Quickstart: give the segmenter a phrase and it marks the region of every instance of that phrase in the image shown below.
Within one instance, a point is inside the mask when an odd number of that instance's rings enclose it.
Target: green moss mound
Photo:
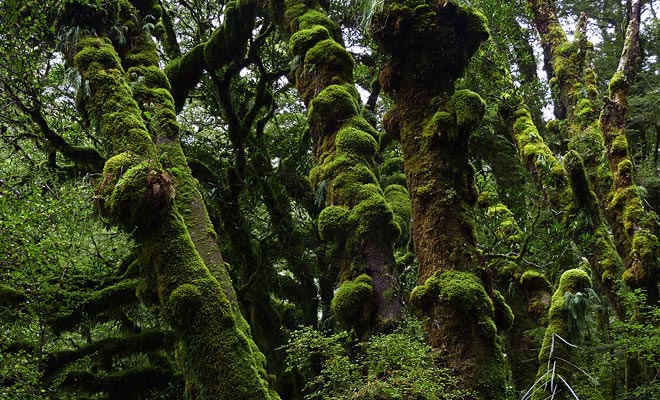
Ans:
[[[331,307],[333,314],[341,325],[347,328],[354,328],[360,325],[365,326],[371,317],[370,315],[373,308],[373,283],[371,278],[367,274],[362,274],[353,280],[342,283],[332,300]]]

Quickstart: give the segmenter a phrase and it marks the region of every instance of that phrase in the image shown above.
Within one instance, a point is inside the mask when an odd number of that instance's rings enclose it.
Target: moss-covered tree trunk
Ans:
[[[559,116],[567,119],[554,124],[563,128],[572,146],[582,158],[592,186],[611,225],[619,254],[625,261],[626,270],[622,279],[632,287],[642,287],[647,290],[649,302],[654,303],[658,300],[657,276],[660,269],[659,262],[660,244],[653,232],[657,225],[646,214],[633,179],[633,165],[628,153],[628,146],[625,134],[625,123],[627,112],[626,93],[635,72],[639,49],[639,4],[634,1],[623,51],[617,71],[610,81],[610,96],[606,100],[599,119],[597,113],[597,94],[593,72],[585,63],[586,52],[591,48],[585,37],[586,17],[581,15],[574,42],[569,42],[558,21],[552,0],[528,0],[534,14],[533,21],[542,39],[547,68],[551,74],[550,84],[557,101],[566,112]],[[607,279],[620,279],[608,275],[601,278],[604,284]]]
[[[393,213],[380,188],[375,157],[380,139],[378,132],[361,116],[359,95],[354,87],[353,72],[354,61],[343,45],[340,28],[330,20],[320,3],[295,0],[286,0],[282,12],[285,31],[290,35],[289,50],[294,58],[296,86],[301,98],[308,108],[309,129],[316,165],[309,175],[318,205],[324,207],[318,218],[318,227],[321,238],[335,242],[340,262],[340,286],[332,302],[332,309],[338,321],[347,327],[356,328],[359,333],[364,334],[397,321],[401,312],[393,247],[401,229],[393,219]]]
[[[577,331],[577,321],[585,317],[584,313],[589,308],[579,308],[572,304],[575,298],[585,297],[592,286],[591,280],[585,271],[578,269],[570,269],[563,273],[556,291],[552,297],[548,326],[546,330],[542,347],[539,356],[540,365],[537,382],[529,391],[531,397],[524,397],[538,400],[550,398],[565,399],[573,399],[575,393],[580,399],[603,400],[598,383],[585,374],[579,355],[580,336],[581,332]]]
[[[178,357],[185,376],[188,396],[197,399],[266,399],[279,398],[269,390],[265,377],[264,360],[250,337],[249,328],[237,311],[235,296],[215,241],[215,236],[177,140],[178,130],[167,78],[158,68],[158,55],[150,39],[139,24],[139,13],[129,2],[123,2],[114,9],[104,10],[108,21],[122,20],[133,39],[125,48],[119,49],[123,56],[124,67],[112,43],[104,37],[104,25],[96,26],[98,37],[85,37],[78,42],[71,61],[78,70],[84,83],[78,97],[80,107],[108,145],[111,157],[105,164],[102,183],[97,193],[97,203],[108,221],[132,233],[139,246],[140,263],[149,283],[137,293],[146,301],[156,300],[161,307],[165,319],[175,330],[179,337]],[[148,109],[141,110],[133,96],[141,101],[150,100]],[[151,10],[151,6],[140,2],[138,11]],[[127,77],[136,78],[130,87]]]
[[[467,146],[468,138],[483,116],[485,104],[477,94],[466,90],[454,91],[453,83],[462,73],[470,58],[489,34],[484,16],[452,3],[390,1],[374,18],[372,26],[374,36],[389,59],[380,77],[383,88],[394,100],[396,106],[389,111],[384,122],[387,133],[399,139],[403,147],[404,167],[412,202],[412,234],[419,264],[419,284],[412,295],[413,304],[423,312],[431,344],[441,352],[476,399],[503,399],[505,394],[506,366],[494,318],[496,309],[509,309],[494,292],[480,252],[476,247],[475,224],[472,208],[476,200],[472,168],[468,162]]]
[[[660,244],[656,235],[658,228],[657,221],[645,211],[633,175],[633,163],[629,154],[626,133],[626,120],[628,108],[627,99],[627,92],[636,74],[638,60],[640,56],[639,31],[640,17],[640,0],[633,0],[630,17],[623,50],[616,73],[610,80],[609,89],[609,97],[605,98],[605,104],[600,115],[600,125],[607,149],[607,160],[613,179],[613,185],[609,207],[622,232],[618,234],[627,240],[623,247],[628,255],[627,269],[622,277],[630,287],[646,289],[648,304],[655,304],[660,300],[658,290]]]

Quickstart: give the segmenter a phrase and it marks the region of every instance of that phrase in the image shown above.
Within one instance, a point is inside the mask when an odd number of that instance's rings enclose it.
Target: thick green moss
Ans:
[[[371,278],[367,274],[362,274],[353,280],[343,282],[333,297],[331,304],[331,308],[336,319],[346,328],[357,328],[367,326],[373,310],[373,283]]]
[[[127,152],[122,152],[114,156],[107,160],[104,166],[103,173],[104,176],[111,174],[113,177],[118,178],[122,176],[124,172],[128,170],[132,166],[139,162],[139,158],[137,155]]]
[[[400,234],[400,228],[397,224],[393,222],[393,212],[391,207],[380,192],[362,200],[355,206],[353,210],[356,216],[358,223],[356,230],[356,234],[360,237],[375,236],[383,236],[390,239],[389,241],[396,240]]]
[[[79,50],[73,58],[74,67],[87,69],[90,68],[98,68],[115,69],[120,68],[121,63],[118,56],[113,47],[110,43],[99,38],[84,38],[79,41],[77,45]]]
[[[155,171],[151,166],[145,163],[140,163],[127,170],[117,182],[112,193],[105,203],[105,208],[109,217],[129,231],[136,227],[145,228],[150,227],[159,220],[161,215],[166,211],[174,196],[175,191],[170,177],[168,173]]]
[[[579,292],[584,292],[586,288],[591,288],[592,286],[591,278],[589,276],[586,272],[580,269],[573,269],[565,271],[560,278],[559,290],[563,292],[568,291],[572,293]]]
[[[411,294],[411,303],[422,310],[427,309],[439,301],[455,310],[465,317],[476,318],[492,318],[494,307],[492,302],[485,291],[482,282],[473,274],[468,272],[454,271],[448,271],[435,274],[427,279],[424,285],[417,286]]]
[[[608,85],[610,98],[613,98],[615,93],[623,89],[626,89],[629,85],[626,78],[624,71],[617,71],[611,78]]]
[[[458,137],[458,133],[456,127],[456,118],[455,114],[445,111],[439,111],[434,114],[429,122],[425,125],[423,133],[424,138],[430,139],[436,136],[444,136],[452,140]]]
[[[358,106],[356,98],[351,95],[342,85],[330,85],[325,88],[314,97],[310,104],[308,115],[311,123],[323,126],[337,125],[351,117],[358,114]]]
[[[622,278],[627,285],[633,288],[645,287],[647,285],[653,285],[657,287],[657,282],[660,271],[657,270],[657,261],[660,254],[660,243],[658,237],[644,228],[633,235],[632,244],[631,255],[633,259],[631,267],[624,271]]]
[[[298,18],[299,30],[308,29],[317,26],[323,26],[330,33],[333,39],[339,43],[342,43],[342,36],[340,27],[326,15],[323,11],[313,9],[306,12]]]
[[[166,304],[166,311],[169,315],[169,320],[173,322],[175,329],[182,330],[190,326],[194,319],[195,314],[202,304],[203,300],[202,295],[198,287],[192,284],[182,284],[171,293]]]
[[[616,191],[612,199],[609,204],[610,209],[617,210],[620,214],[620,219],[625,229],[631,233],[634,228],[644,219],[644,209],[638,194],[636,186],[629,186],[627,187]]]
[[[478,94],[468,90],[459,90],[452,96],[452,100],[456,117],[456,122],[459,127],[460,128],[466,131],[470,131],[476,128],[479,124],[485,112],[485,102]]]
[[[583,98],[579,100],[574,112],[574,119],[576,123],[582,126],[591,124],[595,122],[598,116],[597,109],[594,105],[592,100]]]
[[[328,206],[321,211],[318,220],[318,228],[321,238],[325,240],[339,240],[348,236],[353,228],[356,222],[350,210],[341,206]]]
[[[200,79],[205,68],[204,51],[204,44],[199,44],[183,55],[170,61],[165,68],[165,73],[172,87],[172,95],[175,102],[176,110],[181,110],[189,93],[196,86]],[[162,85],[153,85],[163,87]]]
[[[378,144],[371,135],[362,131],[349,126],[343,128],[338,131],[335,140],[336,149],[338,153],[345,153],[369,157],[373,157],[377,151]]]
[[[318,25],[314,25],[308,29],[301,29],[292,35],[289,42],[289,50],[293,55],[304,56],[308,50],[315,46],[319,41],[330,39],[330,34],[327,28]]]
[[[616,136],[609,146],[609,152],[613,155],[627,155],[628,151],[628,143],[625,135],[621,134]]]
[[[321,68],[333,71],[340,80],[344,82],[351,82],[354,63],[352,56],[347,52],[343,46],[332,39],[327,39],[319,42],[306,52],[304,61],[306,66],[312,70]]]

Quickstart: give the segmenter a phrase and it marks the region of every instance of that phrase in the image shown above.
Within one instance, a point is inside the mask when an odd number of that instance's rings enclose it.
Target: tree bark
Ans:
[[[486,106],[478,95],[467,90],[455,91],[452,82],[461,75],[478,46],[489,36],[485,19],[482,15],[449,2],[441,3],[419,1],[413,6],[395,1],[388,1],[372,22],[374,37],[389,59],[379,78],[384,90],[396,103],[385,117],[384,124],[388,134],[400,140],[403,149],[404,167],[412,204],[412,232],[419,265],[419,286],[412,292],[411,301],[427,318],[426,327],[431,345],[440,351],[474,397],[481,399],[504,399],[506,368],[500,340],[494,320],[495,311],[511,310],[497,297],[490,280],[490,271],[484,270],[484,260],[476,246],[475,223],[472,209],[476,201],[476,192],[473,183],[474,169],[469,165],[467,147],[469,136],[479,123]]]
[[[385,199],[377,179],[375,157],[380,136],[361,115],[359,97],[354,85],[353,72],[353,59],[343,46],[340,28],[329,19],[320,4],[294,0],[284,1],[283,26],[290,37],[289,50],[294,58],[295,69],[294,78],[301,98],[308,108],[309,129],[316,165],[309,175],[319,205],[324,207],[319,216],[318,227],[321,237],[337,244],[340,261],[340,280],[342,284],[332,300],[332,309],[337,319],[347,328],[355,328],[362,336],[396,322],[401,314],[393,247],[401,228],[394,222],[392,209]]]
[[[646,289],[648,304],[654,304],[659,300],[660,294],[658,290],[660,243],[654,233],[658,231],[657,222],[648,216],[644,208],[633,178],[633,164],[629,154],[625,130],[628,107],[627,95],[630,84],[634,79],[640,54],[639,39],[640,9],[640,0],[633,0],[624,46],[617,70],[610,80],[609,89],[609,97],[605,98],[605,103],[600,116],[600,124],[607,150],[607,159],[613,178],[613,185],[609,207],[617,223],[615,232],[620,240],[619,246],[627,255],[626,271],[623,275],[624,281],[633,288],[642,288]]]
[[[140,297],[147,300],[153,295],[160,305],[165,319],[175,330],[180,342],[179,353],[190,398],[207,399],[277,399],[278,395],[268,389],[263,357],[250,337],[249,328],[237,310],[236,299],[203,204],[192,179],[178,141],[178,130],[172,97],[169,93],[167,78],[157,66],[158,56],[150,37],[133,21],[139,21],[138,10],[129,5],[122,5],[122,15],[132,15],[126,22],[134,39],[129,50],[122,50],[124,66],[142,78],[130,87],[115,48],[106,38],[86,37],[79,41],[72,61],[90,90],[79,95],[79,101],[101,135],[108,143],[112,157],[105,164],[102,183],[97,193],[97,203],[110,222],[132,233],[140,248],[140,263],[147,277],[148,287],[139,290]],[[146,127],[141,111],[133,97],[152,100]]]

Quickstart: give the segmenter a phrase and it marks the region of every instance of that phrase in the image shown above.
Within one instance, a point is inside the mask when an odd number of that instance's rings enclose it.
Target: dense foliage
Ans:
[[[0,399],[418,399],[660,399],[660,244],[659,89],[660,25],[657,1],[497,0],[278,1],[124,0],[0,1]]]

